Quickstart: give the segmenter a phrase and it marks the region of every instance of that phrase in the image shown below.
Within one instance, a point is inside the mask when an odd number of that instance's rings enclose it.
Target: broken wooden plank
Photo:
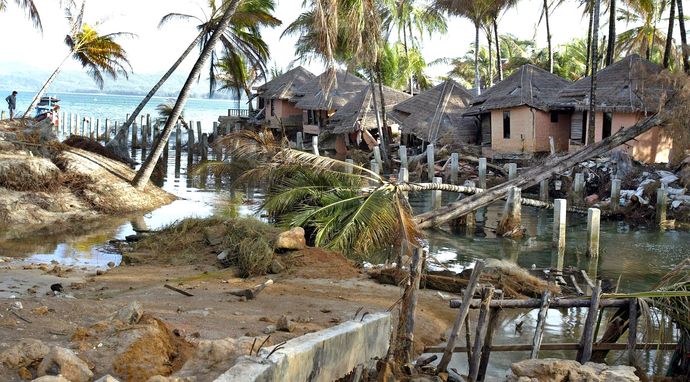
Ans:
[[[538,314],[537,325],[536,323],[535,333],[532,344],[533,346],[531,350],[530,359],[534,359],[538,358],[539,353],[542,341],[544,331],[545,323],[548,312],[550,300],[550,293],[547,289],[543,294],[542,303]]]
[[[483,344],[486,334],[487,319],[490,313],[490,309],[489,306],[494,294],[494,287],[483,288],[482,295],[482,305],[481,305],[475,333],[475,340],[470,361],[468,375],[468,382],[476,382],[478,376]]]
[[[592,355],[595,332],[595,326],[597,318],[599,314],[601,291],[601,280],[598,281],[593,291],[585,324],[580,343],[580,349],[578,352],[577,360],[582,364],[588,363]]]
[[[273,284],[273,280],[269,279],[269,280],[252,288],[242,289],[230,291],[227,293],[237,296],[242,297],[246,297],[248,300],[255,299],[262,290],[269,286]]]
[[[179,289],[168,284],[165,284],[164,287],[171,290],[181,294],[189,297],[193,297],[194,295],[181,289]]]

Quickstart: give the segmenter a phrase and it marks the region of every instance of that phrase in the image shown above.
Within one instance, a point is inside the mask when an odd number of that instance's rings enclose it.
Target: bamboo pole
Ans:
[[[548,312],[550,300],[550,293],[547,289],[543,294],[542,303],[538,314],[537,325],[536,323],[535,333],[532,344],[533,346],[530,355],[530,359],[537,359],[541,347],[545,324]]]
[[[461,326],[467,317],[470,306],[469,302],[470,302],[474,294],[479,277],[484,268],[485,265],[483,261],[477,261],[472,273],[463,297],[463,303],[459,312],[455,319],[452,330],[449,337],[448,342],[443,353],[443,356],[437,367],[437,371],[445,372],[450,362],[452,354],[452,351],[455,346],[456,339]]]

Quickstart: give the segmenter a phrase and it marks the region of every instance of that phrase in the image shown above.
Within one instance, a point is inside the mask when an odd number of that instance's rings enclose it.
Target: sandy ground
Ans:
[[[211,266],[165,266],[139,265],[118,267],[97,276],[94,270],[75,269],[55,275],[51,265],[42,269],[25,269],[21,266],[4,267],[0,272],[0,352],[22,339],[31,338],[42,340],[47,344],[80,350],[78,344],[69,340],[79,327],[87,327],[107,318],[119,309],[136,300],[142,304],[146,313],[164,321],[171,328],[190,338],[215,339],[244,336],[265,338],[264,330],[285,314],[297,324],[293,332],[274,332],[269,342],[275,343],[307,333],[335,325],[351,318],[360,307],[369,312],[386,310],[400,297],[400,289],[394,286],[380,285],[370,280],[363,274],[342,278],[336,273],[330,278],[304,278],[313,276],[312,270],[304,274],[293,271],[286,274],[244,279],[236,278],[232,269],[219,270]],[[435,291],[422,290],[420,295],[419,314],[416,337],[419,341],[418,346],[437,344],[448,329],[454,313]],[[254,286],[270,278],[276,282],[266,289],[254,300],[246,301],[242,298],[230,295],[228,291]],[[0,381],[20,381],[16,372],[0,366]],[[98,360],[94,372],[96,378],[105,374],[109,360]],[[50,291],[50,284],[61,283],[67,296],[54,296]],[[195,295],[188,297],[163,287],[165,283]],[[17,311],[22,318],[11,313],[10,306],[20,301],[23,309]]]

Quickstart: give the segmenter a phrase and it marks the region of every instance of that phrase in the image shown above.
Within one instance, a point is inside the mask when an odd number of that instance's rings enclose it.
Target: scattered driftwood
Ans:
[[[269,279],[267,281],[252,288],[245,289],[241,289],[228,292],[229,294],[241,297],[245,297],[248,300],[255,299],[262,290],[269,286],[273,284],[273,280]]]
[[[631,127],[623,130],[599,142],[587,146],[576,152],[548,160],[542,165],[533,167],[514,179],[491,188],[482,193],[476,194],[433,211],[420,214],[415,217],[418,227],[423,229],[441,225],[465,215],[477,209],[488,205],[498,199],[504,198],[512,187],[526,188],[537,184],[543,180],[547,179],[555,174],[563,172],[573,167],[578,163],[596,156],[601,155],[651,129],[652,127],[661,125],[666,121],[660,115],[654,114]]]
[[[194,295],[190,293],[172,286],[168,284],[165,284],[164,287],[171,290],[181,294],[189,297],[193,297]]]
[[[28,323],[32,323],[32,321],[18,314],[15,310],[11,309],[10,308],[10,312],[15,316],[23,321],[27,322]]]

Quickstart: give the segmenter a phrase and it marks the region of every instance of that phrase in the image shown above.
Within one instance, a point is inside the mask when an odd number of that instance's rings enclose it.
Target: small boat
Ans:
[[[59,111],[60,107],[58,104],[60,100],[56,97],[44,96],[40,100],[35,109],[36,110],[35,119],[39,121],[49,118],[56,127],[59,126]]]

